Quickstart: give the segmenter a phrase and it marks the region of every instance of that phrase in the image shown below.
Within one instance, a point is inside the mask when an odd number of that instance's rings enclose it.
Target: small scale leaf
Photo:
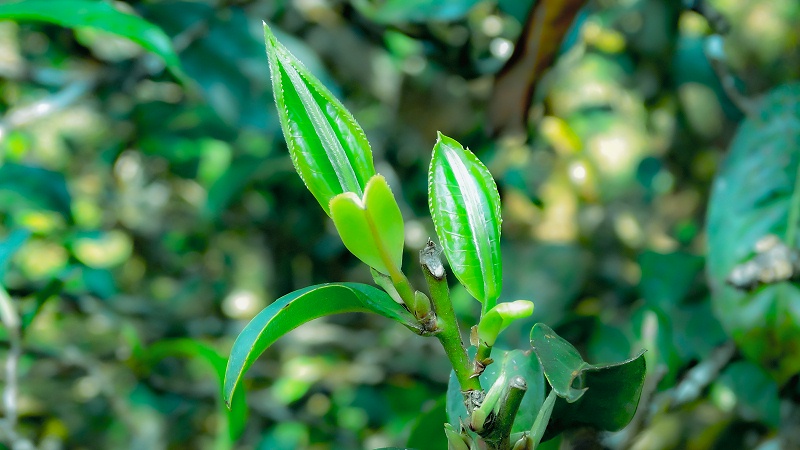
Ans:
[[[308,188],[329,216],[329,203],[333,197],[344,192],[351,192],[361,197],[368,181],[375,173],[370,146],[364,133],[352,115],[316,77],[274,37],[268,26],[264,22],[264,32],[274,94],[282,129],[296,170]]]
[[[278,299],[263,310],[244,328],[235,341],[226,367],[223,392],[226,404],[230,407],[232,395],[244,374],[256,359],[273,343],[279,338],[296,327],[319,317],[348,312],[373,312],[397,321],[414,331],[420,331],[413,316],[386,293],[374,287],[357,283],[333,283],[312,286],[292,292]]]
[[[80,27],[89,27],[117,35],[129,39],[162,59],[170,71],[180,79],[184,78],[179,59],[172,46],[170,38],[157,26],[137,16],[119,11],[107,2],[84,0],[27,0],[10,2],[0,5],[0,20],[6,19],[18,21],[26,21],[45,22],[71,28]]]
[[[440,133],[434,147],[429,172],[429,206],[437,234],[454,274],[471,295],[484,304],[484,310],[492,307],[500,294],[502,279],[502,267],[500,247],[501,218],[499,194],[491,174],[475,155],[456,141]]]
[[[366,264],[384,274],[390,274],[390,267],[400,268],[404,243],[404,226],[400,209],[384,176],[376,175],[367,184],[363,198],[359,198],[355,193],[348,192],[337,195],[330,201],[330,214],[343,242],[350,252]]]

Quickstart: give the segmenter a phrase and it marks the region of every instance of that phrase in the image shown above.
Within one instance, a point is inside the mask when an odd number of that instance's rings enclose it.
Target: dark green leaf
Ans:
[[[500,246],[501,216],[499,195],[494,181],[489,171],[474,154],[454,140],[439,133],[434,149],[428,175],[430,212],[440,241],[454,274],[471,295],[483,303],[485,311],[493,307],[500,294],[502,281],[502,266]]]
[[[317,78],[312,75],[308,69],[278,41],[265,23],[264,34],[272,79],[273,91],[283,132],[296,170],[308,188],[329,216],[329,202],[335,196],[344,192],[352,192],[361,198],[367,181],[375,174],[371,150],[365,134],[352,115]]]
[[[110,4],[102,1],[76,0],[23,0],[0,5],[0,19],[19,21],[31,21],[51,23],[70,28],[81,27],[88,27],[108,32],[129,39],[161,58],[172,73],[180,78],[182,74],[178,57],[168,36],[158,27],[137,16],[119,11]]]
[[[7,268],[7,266],[11,258],[23,245],[30,235],[29,231],[23,229],[19,229],[10,233],[0,244],[0,282],[1,282]]]
[[[613,364],[600,364],[592,365],[585,362],[575,348],[544,324],[537,323],[531,331],[531,343],[542,365],[545,375],[553,388],[560,397],[557,401],[545,437],[547,439],[569,427],[583,425],[595,427],[602,430],[615,431],[621,429],[630,422],[637,408],[646,373],[644,352],[629,360]]]
[[[23,207],[48,210],[60,213],[69,221],[71,221],[71,200],[63,174],[36,167],[10,163],[5,163],[0,168],[0,210],[5,210]]]
[[[222,388],[225,374],[226,360],[217,350],[208,344],[191,339],[186,338],[182,339],[165,340],[157,342],[145,350],[143,355],[148,365],[152,365],[167,357],[184,356],[193,359],[204,361],[209,364],[217,378],[221,390]],[[220,415],[227,418],[224,427],[219,431],[223,436],[223,440],[232,444],[241,434],[246,423],[247,409],[244,400],[244,390],[240,388],[234,392],[231,410],[227,409],[224,403],[220,402]]]
[[[451,21],[463,18],[480,0],[391,0],[379,2],[379,6],[375,6],[375,2],[368,0],[358,0],[353,3],[359,11],[373,21],[386,24],[396,24],[408,22]]]
[[[356,283],[332,283],[307,287],[283,296],[263,310],[243,329],[234,343],[225,373],[224,396],[226,403],[231,404],[231,395],[246,371],[258,357],[276,340],[293,329],[316,318],[345,312],[373,312],[395,320],[409,328],[416,330],[418,326],[412,315],[384,292],[374,287]]]
[[[495,362],[488,366],[480,377],[481,385],[488,389],[499,377],[501,370],[505,370],[508,380],[519,375],[527,382],[527,390],[524,396],[511,432],[522,432],[530,429],[544,400],[545,394],[545,384],[540,364],[530,351],[514,350],[506,352],[495,349],[493,355]],[[451,373],[447,394],[447,412],[448,422],[457,428],[462,420],[467,423],[467,413],[459,385],[454,373]],[[474,358],[475,350],[473,346],[470,350],[470,357]]]
[[[434,406],[427,411],[419,415],[411,427],[411,431],[406,445],[411,448],[420,448],[443,449],[447,448],[447,439],[444,431],[443,424],[447,421],[446,404],[446,397],[443,396],[436,402]]]
[[[778,386],[762,368],[746,361],[737,361],[726,367],[716,382],[728,389],[735,395],[737,408],[744,419],[751,420],[757,420],[763,422],[777,430],[780,425],[780,399],[778,393]]]
[[[790,84],[775,89],[764,98],[757,115],[746,119],[740,127],[731,145],[727,158],[715,179],[709,204],[707,227],[708,245],[707,265],[715,312],[726,330],[738,344],[747,357],[767,367],[780,383],[800,370],[800,307],[800,289],[794,284],[783,282],[764,286],[752,292],[740,291],[725,284],[733,268],[750,258],[757,241],[769,234],[777,235],[791,248],[797,248],[798,216],[791,216],[790,209],[800,210],[800,151],[800,84]]]
[[[578,400],[584,393],[587,388],[575,388],[575,382],[586,368],[591,366],[584,361],[575,347],[559,336],[545,324],[537,323],[531,331],[531,344],[541,364],[545,375],[549,383],[559,396],[570,402]]]

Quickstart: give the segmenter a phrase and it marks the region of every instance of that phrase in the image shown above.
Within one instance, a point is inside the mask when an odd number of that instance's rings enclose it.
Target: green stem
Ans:
[[[550,419],[556,398],[555,390],[551,390],[538,413],[534,423],[531,429],[530,439],[532,440],[534,449],[537,448],[543,436]]]
[[[443,270],[437,270],[436,276],[431,270],[431,266],[428,261],[421,258],[423,271],[428,285],[435,314],[437,315],[439,332],[436,336],[442,345],[452,366],[462,391],[482,391],[478,377],[470,377],[473,373],[469,358],[464,347],[455,313],[449,295],[449,289]]]
[[[522,400],[528,386],[522,377],[516,376],[510,380],[500,403],[495,421],[489,432],[483,439],[495,448],[507,450],[511,444],[510,436],[512,427]]]
[[[798,225],[798,221],[800,220],[800,163],[798,163],[794,189],[790,202],[790,207],[789,211],[786,235],[786,244],[790,249],[794,249]]]

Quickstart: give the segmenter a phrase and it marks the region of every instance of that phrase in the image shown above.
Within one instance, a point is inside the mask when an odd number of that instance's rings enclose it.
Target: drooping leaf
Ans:
[[[23,207],[53,211],[62,214],[67,221],[71,221],[71,199],[63,174],[36,167],[12,163],[5,163],[0,168],[0,210]]]
[[[217,350],[208,344],[196,340],[185,338],[158,341],[144,351],[142,355],[148,365],[152,365],[167,357],[182,356],[204,361],[210,366],[217,378],[221,390],[222,388],[225,374],[226,360]],[[226,419],[216,439],[225,443],[225,447],[230,447],[243,432],[247,416],[247,410],[244,400],[244,390],[240,388],[234,392],[230,410],[228,410],[224,403],[220,402],[219,414]]]
[[[229,406],[233,392],[246,371],[258,357],[273,343],[279,338],[296,327],[319,317],[348,312],[373,312],[397,321],[413,330],[418,330],[418,326],[413,316],[386,293],[374,287],[357,283],[332,283],[307,287],[288,294],[278,299],[259,313],[241,332],[234,343],[225,373],[224,390],[224,399]]]
[[[630,422],[637,409],[646,373],[644,352],[631,359],[619,363],[605,364],[589,364],[585,362],[575,348],[544,324],[536,323],[531,332],[531,343],[537,356],[542,364],[545,375],[551,386],[558,396],[545,436],[548,439],[568,428],[576,426],[590,426],[601,430],[614,431],[621,429]]]
[[[502,369],[506,371],[507,379],[511,379],[516,376],[521,376],[526,382],[527,388],[513,425],[512,432],[522,432],[530,429],[545,398],[545,383],[541,367],[538,360],[530,351],[514,350],[505,352],[495,349],[493,355],[496,361],[488,366],[480,376],[481,385],[485,388],[492,386],[499,376]],[[447,394],[447,412],[448,422],[458,429],[461,421],[468,422],[468,416],[459,385],[454,373],[451,371]],[[474,346],[470,351],[470,357],[474,358],[475,352]]]
[[[399,268],[401,267],[404,238],[404,225],[400,209],[384,176],[376,175],[367,184],[363,198],[360,198],[351,192],[342,193],[333,198],[330,203],[330,213],[339,234],[348,250],[366,264],[384,274],[390,274],[389,265]]]
[[[370,146],[363,131],[352,115],[324,85],[310,73],[306,67],[279,42],[265,23],[264,32],[274,94],[282,129],[296,170],[308,188],[328,215],[330,215],[329,203],[334,196],[344,192],[352,192],[361,197],[367,182],[375,173]]]
[[[160,57],[171,72],[179,78],[183,77],[179,59],[168,36],[157,26],[137,16],[119,11],[107,2],[84,0],[20,0],[0,5],[0,20],[47,22],[69,28],[88,27],[114,34],[137,43],[146,50]]]
[[[500,246],[501,216],[499,195],[494,181],[489,171],[472,152],[464,148],[456,141],[440,133],[434,148],[428,176],[429,190],[429,207],[436,231],[452,270],[458,279],[471,295],[483,303],[485,311],[493,307],[500,293],[502,282],[502,266]]]
[[[800,151],[800,83],[777,87],[763,99],[757,115],[743,121],[731,145],[729,153],[714,182],[709,203],[707,227],[708,245],[707,266],[715,314],[746,356],[769,370],[780,384],[800,371],[800,297],[800,289],[795,283],[783,282],[764,286],[751,292],[739,291],[725,283],[733,268],[751,257],[756,243],[770,233],[776,235],[790,248],[797,248],[800,206]]]
[[[495,340],[501,331],[510,325],[513,321],[527,317],[533,313],[534,307],[534,303],[527,300],[516,300],[518,301],[500,303],[483,315],[477,329],[479,339],[490,346],[494,345]]]

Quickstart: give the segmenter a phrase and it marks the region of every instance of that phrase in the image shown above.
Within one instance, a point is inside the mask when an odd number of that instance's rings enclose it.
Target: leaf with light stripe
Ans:
[[[272,81],[273,91],[283,132],[295,168],[307,187],[328,215],[330,215],[329,202],[335,196],[344,192],[352,192],[361,197],[367,181],[375,174],[370,146],[364,133],[352,115],[317,78],[312,75],[304,65],[281,44],[277,40],[265,22],[264,27],[265,40]]]
[[[500,294],[502,278],[502,267],[500,247],[501,217],[499,195],[494,181],[488,170],[473,153],[463,147],[456,141],[439,133],[434,149],[429,171],[429,205],[436,231],[452,270],[458,279],[471,295],[484,304],[484,310],[490,309],[495,303]]]
[[[226,369],[223,392],[226,404],[230,407],[232,395],[244,374],[252,364],[269,346],[286,333],[301,325],[319,317],[348,312],[372,312],[394,320],[419,333],[419,327],[414,317],[402,306],[397,303],[386,293],[372,286],[356,283],[332,283],[307,287],[281,297],[260,312],[241,332],[234,343]]]

